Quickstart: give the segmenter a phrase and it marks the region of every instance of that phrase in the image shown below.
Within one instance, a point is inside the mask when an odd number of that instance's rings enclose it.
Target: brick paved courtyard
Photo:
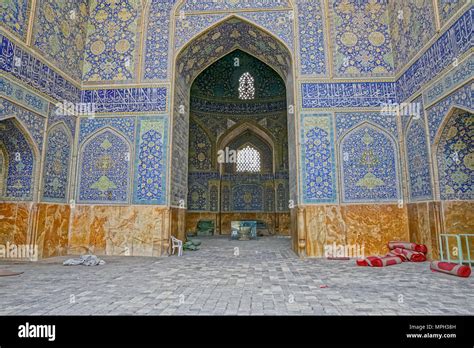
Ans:
[[[201,251],[186,252],[183,257],[146,258],[138,257],[104,257],[107,265],[95,267],[66,267],[61,265],[65,257],[44,260],[37,263],[24,263],[0,262],[0,269],[24,272],[21,276],[0,277],[0,315],[131,315],[373,315],[377,314],[388,315],[474,314],[474,278],[463,279],[430,271],[428,263],[417,264],[409,263],[380,269],[357,267],[354,261],[332,261],[320,259],[299,259],[290,249],[290,239],[270,237],[248,242],[232,241],[222,238],[202,238]]]

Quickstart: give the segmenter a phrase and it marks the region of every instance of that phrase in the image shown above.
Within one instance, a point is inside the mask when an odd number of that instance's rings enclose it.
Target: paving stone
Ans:
[[[15,277],[3,277],[0,281],[0,315],[118,315],[122,314],[157,315],[387,315],[454,315],[474,313],[474,277],[464,279],[431,272],[428,263],[409,263],[378,269],[358,267],[354,261],[333,261],[322,259],[300,259],[290,249],[290,239],[268,237],[253,241],[230,241],[227,237],[215,238],[201,238],[202,246],[199,251],[185,252],[183,257],[146,258],[142,257],[104,257],[107,265],[95,267],[66,267],[61,265],[65,257],[45,260],[35,263],[10,263],[1,259],[0,268],[25,273]],[[233,256],[234,247],[239,247],[240,256]],[[70,303],[70,295],[75,296],[75,303]],[[404,302],[399,303],[400,294]]]

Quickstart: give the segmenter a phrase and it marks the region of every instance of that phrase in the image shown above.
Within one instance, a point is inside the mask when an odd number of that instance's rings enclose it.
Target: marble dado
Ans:
[[[38,259],[43,258],[66,255],[67,253],[69,225],[70,209],[68,205],[33,203],[14,202],[16,203],[0,203],[0,244],[5,245],[8,243],[18,245],[24,245],[26,244],[38,246]]]
[[[27,243],[30,228],[29,226],[30,216],[32,213],[33,203],[0,203],[0,245],[6,245],[7,243],[19,245]]]
[[[472,234],[474,230],[474,202],[468,201],[442,201],[440,202],[434,202],[412,203],[408,204],[408,212],[410,236],[410,241],[418,243],[426,244],[428,248],[428,257],[431,259],[439,259],[439,234]],[[471,239],[470,246],[471,254],[474,250],[474,239]],[[454,240],[450,238],[450,250],[452,250]],[[467,252],[463,241],[463,250]],[[454,255],[450,255],[455,259]]]
[[[35,220],[34,229],[34,239],[38,246],[39,258],[44,258],[67,255],[68,245],[69,226],[71,209],[69,205],[53,204],[45,204],[41,203],[36,205],[34,220]]]
[[[169,245],[169,209],[155,206],[99,206],[79,205],[73,210],[68,249],[70,254],[81,254],[89,251],[99,255],[136,256],[161,256],[167,253]]]
[[[395,204],[371,205],[360,204],[362,205],[323,205],[299,207],[296,212],[298,222],[297,243],[293,243],[294,250],[301,256],[318,257],[324,257],[324,246],[329,244],[352,245],[364,246],[365,255],[383,255],[387,253],[387,242],[391,240],[409,240],[408,218],[406,207],[400,208]]]
[[[100,206],[80,205],[71,210],[70,205],[19,202],[15,203],[0,203],[0,244],[37,244],[39,258],[44,258],[91,252],[99,255],[146,256],[165,256],[169,246],[169,232],[183,240],[186,232],[194,229],[200,219],[214,220],[219,227],[219,213],[190,213],[183,209],[152,206]],[[396,204],[372,205],[321,205],[298,207],[289,213],[222,213],[222,234],[227,234],[230,229],[230,222],[234,220],[263,220],[280,235],[292,235],[292,249],[301,256],[324,257],[324,244],[364,245],[366,255],[387,253],[386,243],[390,240],[407,240],[428,245],[428,259],[439,259],[438,238],[440,233],[471,233],[474,229],[474,202],[464,201],[410,203],[401,209]],[[474,250],[474,240],[469,247]]]

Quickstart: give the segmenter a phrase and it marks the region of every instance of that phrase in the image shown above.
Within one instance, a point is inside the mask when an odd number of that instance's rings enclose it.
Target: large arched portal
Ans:
[[[211,230],[206,227],[210,225],[214,234],[230,234],[232,221],[257,221],[259,235],[289,234],[288,181],[288,145],[286,88],[283,80],[272,68],[251,55],[239,50],[235,50],[211,65],[196,78],[191,88],[191,93],[188,160],[188,190],[186,224],[186,231]]]
[[[231,199],[232,189],[222,181],[222,170],[217,167],[218,147],[227,131],[237,133],[228,143],[238,150],[247,147],[255,149],[263,159],[268,156],[267,149],[271,149],[271,172],[266,174],[271,185],[260,182],[253,186],[255,195],[261,197],[261,203],[269,205],[267,197],[271,197],[272,217],[267,219],[271,231],[276,234],[284,230],[288,232],[295,223],[289,223],[290,217],[288,200],[297,203],[297,186],[294,91],[292,55],[284,43],[259,27],[236,16],[231,16],[196,37],[179,51],[175,58],[174,87],[171,138],[170,203],[172,208],[171,233],[184,239],[186,228],[186,215],[189,214],[188,228],[197,222],[192,211],[199,208],[199,200],[207,199],[209,212],[218,213],[224,210],[227,198]],[[231,73],[232,81],[215,81],[204,88],[213,98],[192,97],[192,85],[199,86],[198,75],[206,76],[206,71],[215,64],[219,66],[232,64],[235,68]],[[271,90],[274,95],[259,95],[258,85],[261,81],[255,79],[255,72],[244,71],[247,64],[273,75],[273,81],[279,82],[268,86],[267,93]],[[284,120],[280,127],[285,136],[280,136],[269,128],[278,128],[277,122],[271,117],[262,117],[267,111],[280,112]],[[222,100],[225,95],[226,85],[233,86],[236,100],[223,108]],[[196,165],[206,173],[207,186],[190,178]],[[217,113],[233,114],[234,118],[227,116],[224,128],[211,126],[217,119],[210,116]],[[225,223],[214,216],[219,233],[229,232],[230,216]],[[241,199],[251,202],[245,207],[257,210],[261,205],[253,204],[254,195],[244,194]],[[190,147],[190,134],[201,139],[199,151]],[[240,133],[235,130],[245,122],[247,130]],[[244,111],[247,116],[236,121],[235,115]],[[279,209],[285,214],[281,221],[275,215]],[[249,104],[258,107],[251,112],[246,109]],[[198,117],[192,115],[203,111],[205,115]],[[264,172],[252,174],[264,176]],[[261,103],[255,103],[256,98]]]

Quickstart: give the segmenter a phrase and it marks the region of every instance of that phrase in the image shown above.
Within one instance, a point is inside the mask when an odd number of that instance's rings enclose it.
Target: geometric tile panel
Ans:
[[[9,32],[13,33],[19,37],[24,40],[26,37],[30,12],[30,5],[31,0],[20,0],[8,1],[6,0],[1,2],[0,9],[0,21],[2,26],[6,28]]]
[[[171,11],[176,0],[152,0],[148,15],[148,22],[146,30],[146,42],[144,50],[144,80],[151,80],[156,79],[161,80],[166,80],[168,76],[168,64],[170,28]],[[176,37],[179,39],[180,35]]]
[[[271,33],[284,42],[285,42],[290,50],[293,50],[294,44],[294,36],[293,31],[294,13],[291,11],[270,11],[266,12],[244,12],[239,15],[250,21],[257,24],[266,29]]]
[[[33,196],[34,171],[36,164],[34,153],[31,145],[27,139],[27,136],[19,129],[15,120],[8,119],[0,122],[0,144],[6,151],[8,167],[6,182],[3,193],[3,199],[8,200],[32,200]]]
[[[391,16],[390,17],[390,23],[392,44],[394,48],[394,59],[398,70],[404,67],[409,61],[434,35],[436,30],[433,4],[433,0],[420,0],[416,1],[390,1],[389,4]]]
[[[79,181],[78,203],[127,203],[129,200],[130,184],[130,171],[131,145],[123,136],[108,128],[100,131],[86,142],[81,148],[79,155]]]
[[[232,200],[231,198],[232,206],[232,211],[264,211],[263,200],[264,200],[263,193],[263,185],[259,184],[237,184],[233,183],[232,192]]]
[[[49,202],[59,202],[66,203],[67,199],[69,171],[72,147],[72,139],[68,132],[63,124],[59,124],[48,131],[46,153],[44,165],[43,182],[43,190],[42,201]]]
[[[83,75],[83,81],[130,80],[135,77],[136,53],[138,45],[138,26],[141,14],[141,1],[117,0],[91,0],[89,5],[90,9],[90,13],[85,51]]]
[[[138,118],[136,146],[134,189],[133,203],[138,204],[166,204],[167,179],[168,127],[168,116],[152,116],[148,117],[144,116]]]
[[[339,154],[341,163],[342,203],[355,202],[397,201],[400,197],[400,187],[398,169],[398,152],[396,144],[393,138],[389,135],[373,126],[365,124],[356,128],[345,135],[341,142]]]
[[[412,117],[408,125],[404,139],[406,148],[406,159],[408,168],[410,200],[415,201],[428,200],[433,198],[432,190],[429,155],[424,115],[423,114],[418,118]],[[418,98],[418,102],[420,102],[422,98]]]
[[[301,147],[302,193],[304,203],[333,203],[337,200],[336,181],[336,168],[334,148],[333,118],[331,113],[325,114],[303,114],[301,124]]]
[[[440,16],[441,21],[441,25],[445,24],[463,5],[470,2],[470,0],[437,0]]]
[[[443,200],[474,200],[474,187],[473,183],[474,175],[474,114],[460,111],[455,113],[448,121],[443,129],[437,149],[437,156],[440,191],[440,198]]]
[[[46,118],[39,115],[21,107],[3,98],[0,98],[0,120],[14,116],[18,119],[31,135],[39,150],[41,152],[43,141],[44,128],[45,124]]]
[[[312,1],[298,1],[298,24],[299,48],[301,75],[321,76],[326,75],[327,59],[325,51],[325,38],[328,33],[325,33],[323,6],[323,0],[316,0]]]
[[[389,15],[387,5],[387,0],[330,0],[330,10],[332,42],[334,47],[333,58],[335,73],[338,77],[385,76],[390,76],[394,70],[394,66],[389,27]]]
[[[176,18],[175,41],[175,45],[174,50],[177,51],[190,41],[194,36],[208,28],[222,19],[227,16],[224,14],[207,14],[205,15],[181,16]]]
[[[49,0],[42,0],[37,9],[38,9],[35,19],[34,30],[34,47],[41,51],[42,55],[47,58],[57,66],[76,80],[81,80],[82,74],[82,65],[84,54],[84,46],[88,14],[88,0],[65,1]]]

